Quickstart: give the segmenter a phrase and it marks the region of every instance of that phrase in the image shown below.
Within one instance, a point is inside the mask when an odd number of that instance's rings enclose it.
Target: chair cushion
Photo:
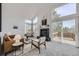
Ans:
[[[14,38],[15,42],[20,42],[21,37],[18,33],[17,36],[16,34]]]
[[[41,43],[45,42],[46,38],[47,37],[40,37],[40,43]]]
[[[39,39],[35,38],[31,39],[36,42],[39,42]]]

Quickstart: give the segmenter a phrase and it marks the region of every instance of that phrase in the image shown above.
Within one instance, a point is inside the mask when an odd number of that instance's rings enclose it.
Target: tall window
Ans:
[[[31,20],[25,20],[25,33],[31,33]]]
[[[77,13],[76,12],[76,4],[74,3],[70,3],[68,4],[67,4],[63,6],[59,7],[55,9],[56,12],[59,16],[60,17],[69,15]]]
[[[35,17],[33,20],[33,28],[34,36],[37,32],[37,25],[38,17]]]
[[[38,18],[36,17],[32,18],[34,19],[29,20],[25,20],[25,33],[33,33],[34,32],[35,34],[37,30],[37,22]],[[32,22],[33,20],[33,24]],[[32,31],[33,31],[33,32],[32,32]]]

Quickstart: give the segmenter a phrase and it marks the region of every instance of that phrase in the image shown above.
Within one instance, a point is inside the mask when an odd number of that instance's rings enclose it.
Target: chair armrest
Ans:
[[[38,39],[32,39],[32,41],[36,42],[40,42],[40,40]]]
[[[21,41],[19,42],[24,42],[24,38],[23,38],[19,40]]]

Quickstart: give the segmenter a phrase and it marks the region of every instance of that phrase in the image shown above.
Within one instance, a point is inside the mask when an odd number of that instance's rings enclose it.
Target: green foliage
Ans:
[[[62,30],[62,23],[58,22],[60,23],[54,23],[53,26],[54,27],[53,31],[56,32],[61,32]]]

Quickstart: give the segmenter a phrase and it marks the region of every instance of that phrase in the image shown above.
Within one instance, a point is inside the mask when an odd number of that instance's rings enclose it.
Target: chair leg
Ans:
[[[31,50],[32,48],[32,43],[31,45]]]
[[[46,42],[44,42],[45,50],[46,48]]]
[[[24,45],[23,43],[22,50],[22,54],[24,51],[23,52],[24,49]]]
[[[38,42],[38,47],[39,53],[40,55],[40,44]]]
[[[40,46],[39,48],[39,55],[40,53]]]
[[[31,50],[32,48],[33,40],[32,42],[31,40]]]
[[[7,56],[7,53],[4,53],[5,56]]]

